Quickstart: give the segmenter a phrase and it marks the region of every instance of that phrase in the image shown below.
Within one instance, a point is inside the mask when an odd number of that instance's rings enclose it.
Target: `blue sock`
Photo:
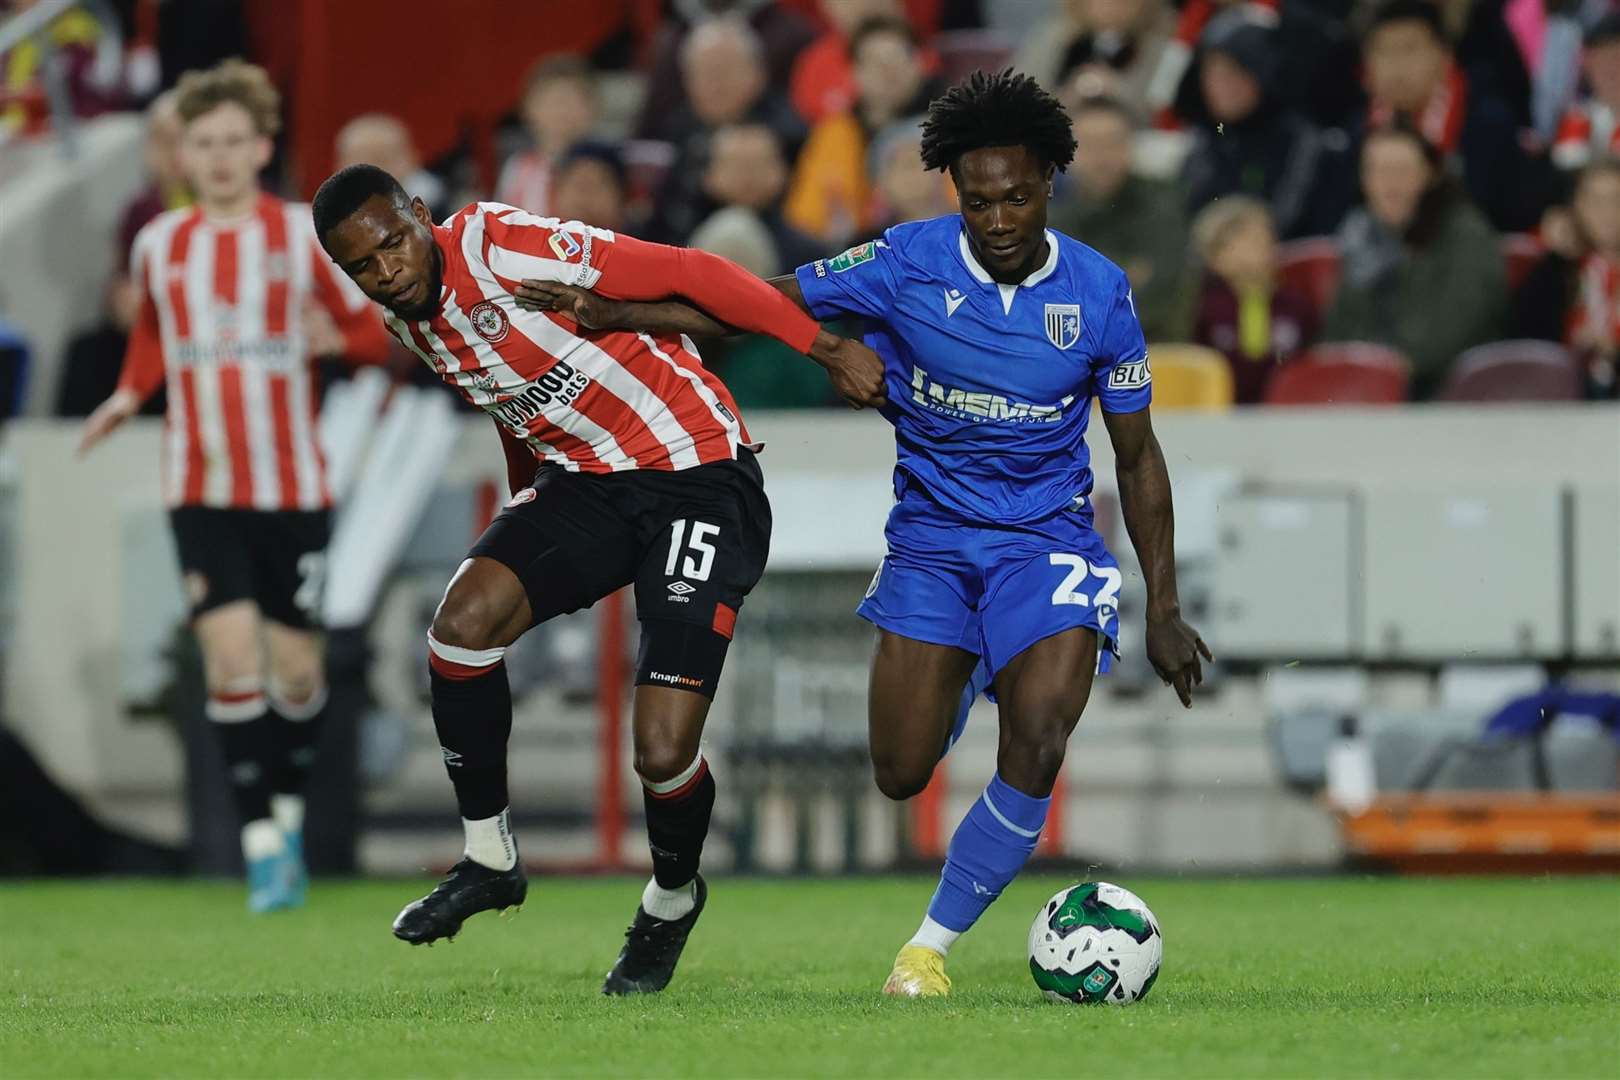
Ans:
[[[1002,780],[998,772],[958,826],[950,842],[941,881],[929,905],[928,917],[944,927],[958,933],[968,929],[1022,868],[1035,848],[1047,815],[1050,797],[1036,798],[1016,790]]]

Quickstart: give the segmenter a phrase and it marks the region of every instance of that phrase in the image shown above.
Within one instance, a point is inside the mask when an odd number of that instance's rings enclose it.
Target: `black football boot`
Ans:
[[[662,920],[649,915],[639,904],[633,921],[626,932],[624,946],[603,984],[602,992],[608,996],[660,992],[668,985],[693,927],[703,911],[707,897],[707,887],[702,874],[695,876],[695,904],[692,910],[677,920]]]
[[[445,878],[426,896],[407,905],[392,922],[395,937],[414,945],[427,944],[442,938],[453,938],[460,930],[465,919],[485,910],[501,910],[522,905],[526,896],[527,882],[520,860],[509,870],[494,870],[465,857],[453,866]]]

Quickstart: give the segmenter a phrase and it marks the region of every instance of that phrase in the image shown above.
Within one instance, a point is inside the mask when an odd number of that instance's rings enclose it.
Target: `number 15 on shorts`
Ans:
[[[1054,589],[1051,599],[1052,605],[1073,605],[1098,608],[1099,617],[1105,620],[1117,611],[1118,595],[1123,579],[1117,567],[1090,564],[1085,558],[1076,554],[1052,553],[1048,556],[1049,564],[1056,568],[1066,568],[1067,572]],[[1088,580],[1092,585],[1088,591]]]

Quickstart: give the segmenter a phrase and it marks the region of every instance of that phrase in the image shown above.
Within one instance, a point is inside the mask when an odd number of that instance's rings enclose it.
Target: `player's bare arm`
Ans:
[[[739,332],[697,307],[677,300],[643,301],[614,300],[589,290],[552,281],[525,279],[513,294],[520,307],[563,314],[589,329],[614,329],[656,334],[669,333],[701,337],[719,337]],[[826,370],[837,393],[855,409],[886,405],[882,360],[864,344],[821,329],[807,355]],[[805,306],[796,280],[791,275],[769,281],[803,310]]]
[[[1166,463],[1151,424],[1149,409],[1131,413],[1102,413],[1115,451],[1117,480],[1124,520],[1144,576],[1147,595],[1147,657],[1161,679],[1173,686],[1184,707],[1191,707],[1191,690],[1203,681],[1200,659],[1214,661],[1211,652],[1194,629],[1181,618],[1174,563],[1174,529],[1172,496]]]

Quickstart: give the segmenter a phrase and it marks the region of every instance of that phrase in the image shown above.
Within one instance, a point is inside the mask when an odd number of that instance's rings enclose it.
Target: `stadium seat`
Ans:
[[[1534,236],[1527,234],[1509,234],[1501,239],[1501,251],[1506,271],[1507,283],[1510,293],[1515,292],[1544,253],[1543,247]]]
[[[1153,382],[1153,405],[1156,411],[1225,411],[1232,406],[1234,391],[1230,368],[1220,353],[1204,345],[1154,345],[1150,351]]]
[[[1581,400],[1583,392],[1583,375],[1577,359],[1564,347],[1550,342],[1529,340],[1511,340],[1479,346],[1465,352],[1453,363],[1445,385],[1439,396],[1440,400],[1456,402],[1516,402]]]
[[[1311,237],[1283,244],[1279,250],[1278,275],[1280,284],[1299,290],[1310,298],[1319,313],[1325,313],[1331,303],[1338,284],[1340,269],[1340,254],[1336,240],[1330,237]]]
[[[1004,37],[996,32],[984,30],[961,30],[942,33],[937,36],[933,43],[940,62],[939,76],[946,85],[954,84],[976,70],[992,73],[1005,68],[1009,63],[1013,49]]]
[[[1410,364],[1398,351],[1378,344],[1352,342],[1316,346],[1299,359],[1278,367],[1266,388],[1265,403],[1271,405],[1393,405],[1407,401]]]

